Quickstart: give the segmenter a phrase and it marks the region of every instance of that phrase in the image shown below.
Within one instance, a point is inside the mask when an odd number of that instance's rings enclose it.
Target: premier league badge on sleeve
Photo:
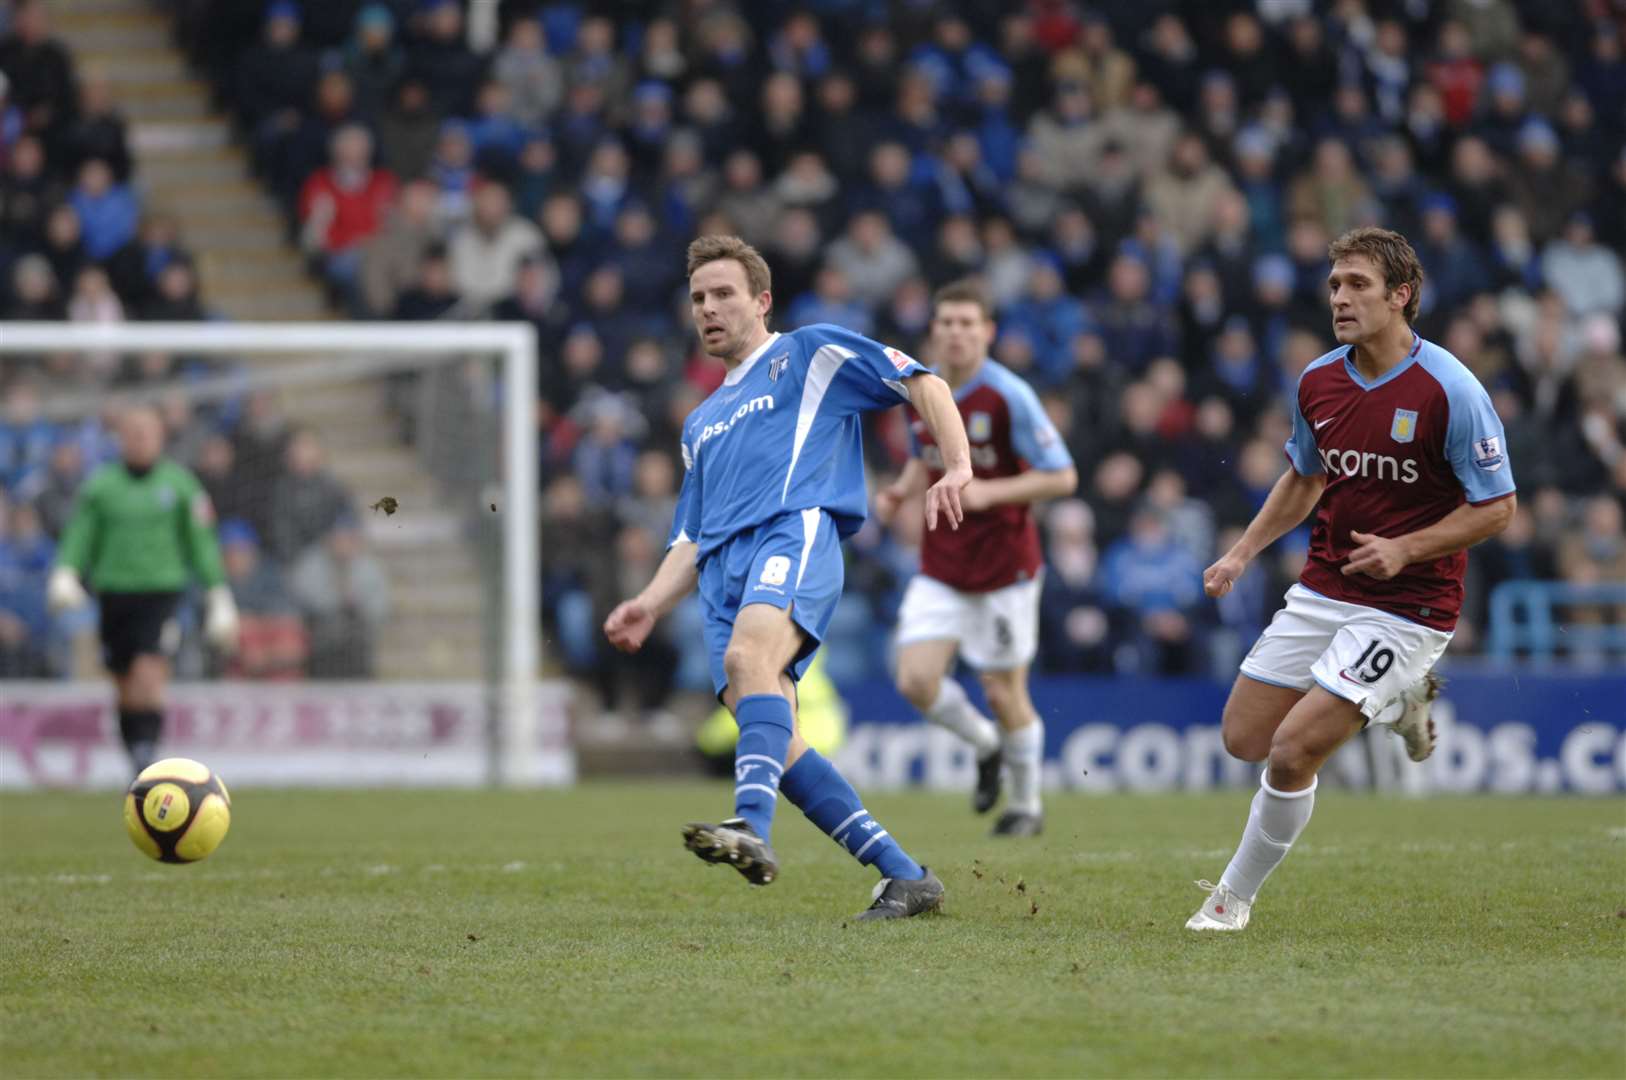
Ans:
[[[1504,459],[1499,436],[1487,436],[1473,441],[1473,452],[1475,465],[1480,469],[1487,472],[1497,471],[1503,465]]]
[[[1398,443],[1409,443],[1413,441],[1416,431],[1418,412],[1413,410],[1395,409],[1391,430],[1391,438]]]

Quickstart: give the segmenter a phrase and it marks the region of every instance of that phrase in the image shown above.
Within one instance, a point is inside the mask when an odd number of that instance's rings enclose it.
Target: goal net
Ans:
[[[5,487],[7,535],[32,537],[47,552],[71,513],[73,489],[98,465],[118,457],[110,424],[122,408],[150,404],[164,417],[168,456],[193,470],[212,497],[227,574],[243,620],[235,651],[216,650],[204,640],[199,595],[188,595],[178,612],[163,753],[200,757],[235,783],[431,784],[564,782],[573,777],[563,685],[540,681],[535,329],[526,324],[139,324],[112,326],[13,323],[0,330],[0,392],[8,431],[31,433],[26,456]],[[0,685],[0,786],[123,784],[128,772],[116,737],[112,687],[102,668],[94,606],[54,616],[16,601],[26,635],[9,635]]]

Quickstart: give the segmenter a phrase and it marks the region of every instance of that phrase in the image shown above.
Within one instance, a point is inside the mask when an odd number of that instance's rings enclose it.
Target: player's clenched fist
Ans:
[[[631,653],[638,651],[647,639],[655,624],[655,615],[643,602],[635,598],[621,603],[609,615],[604,626],[605,633],[612,645],[622,652]]]
[[[896,483],[878,490],[875,495],[874,505],[875,515],[880,525],[890,525],[907,496],[907,492],[900,489]]]
[[[1218,560],[1205,570],[1203,577],[1205,594],[1212,598],[1218,598],[1227,594],[1246,568],[1246,562],[1241,558],[1228,554]]]
[[[1359,545],[1350,552],[1348,562],[1340,569],[1344,576],[1361,573],[1379,580],[1389,580],[1398,575],[1411,561],[1402,541],[1351,530],[1350,535],[1353,542]]]
[[[935,531],[940,513],[953,529],[957,530],[964,516],[961,500],[961,491],[974,479],[970,465],[949,471],[927,490],[925,505],[926,523],[928,529]]]

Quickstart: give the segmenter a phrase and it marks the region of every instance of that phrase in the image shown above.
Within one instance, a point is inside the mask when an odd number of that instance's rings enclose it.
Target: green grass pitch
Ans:
[[[1242,826],[1248,795],[1051,799],[1048,832],[1038,841],[992,842],[961,796],[897,794],[870,801],[882,823],[939,872],[949,889],[945,914],[896,924],[855,925],[874,880],[782,802],[776,836],[783,876],[762,890],[681,850],[679,825],[727,810],[724,785],[636,783],[537,793],[239,791],[227,842],[208,862],[177,868],[147,861],[125,839],[114,795],[12,794],[0,798],[0,1075],[349,1076],[1124,1076],[1626,1076],[1626,801],[1608,800],[1384,799],[1325,789],[1305,838],[1266,888],[1244,935],[1196,936],[1181,927],[1202,898],[1191,879],[1218,876]]]

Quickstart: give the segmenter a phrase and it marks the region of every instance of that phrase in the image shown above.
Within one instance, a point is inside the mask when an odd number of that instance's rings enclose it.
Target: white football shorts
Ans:
[[[908,584],[900,607],[898,639],[899,646],[924,641],[954,640],[958,645],[961,657],[973,668],[990,671],[1007,670],[1032,663],[1037,651],[1041,577],[1037,577],[988,592],[964,592],[919,573]]]
[[[1295,583],[1285,592],[1286,604],[1276,615],[1240,665],[1241,673],[1260,682],[1306,691],[1317,683],[1330,693],[1355,703],[1370,722],[1404,690],[1420,681],[1445,651],[1452,635],[1370,607],[1330,599]],[[1397,709],[1384,723],[1401,715]]]

